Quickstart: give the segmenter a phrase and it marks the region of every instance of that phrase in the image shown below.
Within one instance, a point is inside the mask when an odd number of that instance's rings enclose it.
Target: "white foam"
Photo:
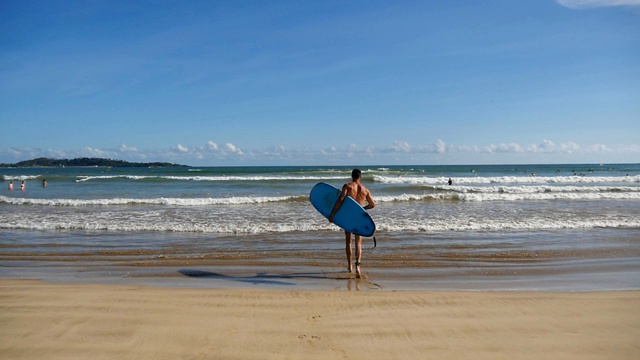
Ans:
[[[454,185],[489,184],[581,184],[604,183],[640,183],[640,175],[634,176],[551,176],[510,176],[488,177],[458,177],[452,178]],[[390,176],[374,175],[374,181],[386,184],[434,185],[438,185],[447,184],[449,177],[410,176],[400,176],[394,177]]]
[[[185,206],[229,205],[256,204],[277,202],[298,201],[302,201],[306,199],[305,197],[288,196],[272,197],[239,197],[217,198],[141,198],[143,199],[129,198],[99,199],[49,199],[27,198],[19,198],[0,196],[0,203],[16,205],[31,205],[54,206],[98,206],[121,205],[162,205]]]
[[[135,219],[120,217],[116,214],[110,214],[103,218],[78,218],[72,219],[67,217],[41,218],[21,218],[13,221],[0,224],[0,228],[7,229],[51,230],[89,230],[135,232],[143,231],[166,232],[193,232],[227,234],[253,234],[302,232],[317,231],[339,231],[337,227],[325,221],[267,222],[251,221],[228,221],[218,222],[199,219],[192,221],[181,221],[177,219],[168,219],[164,221],[158,221]],[[571,229],[606,228],[640,228],[640,219],[629,218],[625,219],[551,219],[542,217],[507,221],[503,218],[496,219],[484,218],[475,220],[465,219],[450,219],[446,221],[439,219],[426,220],[422,219],[377,219],[377,227],[378,235],[382,232],[436,232],[459,231],[484,231],[519,230],[529,231]]]
[[[532,200],[536,201],[547,200],[640,200],[640,192],[628,193],[610,193],[612,192],[598,193],[591,192],[589,193],[503,193],[497,194],[493,193],[489,194],[458,194],[457,198],[462,201],[517,201]]]
[[[399,202],[422,201],[495,201],[558,200],[640,200],[640,191],[636,190],[632,192],[538,192],[534,191],[510,192],[481,192],[477,193],[471,192],[457,192],[422,194],[406,194],[390,196],[378,196],[374,199],[378,202]]]
[[[573,220],[561,219],[555,220],[547,218],[524,219],[508,221],[502,218],[496,219],[482,218],[482,221],[475,221],[467,219],[440,221],[418,221],[407,219],[396,219],[392,222],[380,221],[376,223],[378,231],[401,232],[433,232],[456,231],[489,231],[512,230],[529,230],[533,231],[546,230],[573,229],[602,228],[640,228],[640,219],[593,219]]]
[[[492,201],[519,201],[568,200],[640,200],[640,188],[630,187],[531,187],[524,186],[512,187],[472,187],[448,186],[442,188],[450,191],[416,194],[380,195],[375,197],[376,202],[384,203],[395,202],[440,201],[467,201],[471,202]],[[99,206],[122,205],[159,205],[182,206],[235,205],[299,201],[304,202],[308,201],[308,196],[304,195],[292,196],[256,196],[213,198],[170,198],[166,197],[154,198],[124,198],[102,199],[54,199],[10,197],[0,195],[0,203],[16,205],[67,206]]]
[[[318,181],[327,180],[342,180],[346,178],[343,176],[227,176],[223,175],[219,176],[146,176],[124,175],[101,175],[99,176],[80,176],[74,181],[81,182],[96,180],[123,179],[134,180],[166,180],[189,181],[309,181],[314,180]]]
[[[508,186],[450,186],[434,186],[433,189],[466,193],[557,193],[555,192],[563,193],[567,192],[574,193],[585,193],[622,192],[640,192],[640,187],[622,186],[574,186],[566,185],[562,186],[536,185]]]
[[[0,224],[0,229],[57,230],[79,230],[102,231],[141,232],[151,231],[156,232],[194,232],[224,234],[249,234],[282,233],[301,231],[311,231],[338,230],[335,226],[326,222],[319,224],[301,222],[289,223],[260,223],[248,221],[230,223],[226,222],[221,223],[202,221],[183,222],[170,220],[164,221],[133,221],[129,219],[121,219],[121,221],[114,221],[112,216],[112,220],[100,219],[28,219]]]
[[[24,181],[37,179],[41,176],[39,175],[13,175],[15,176],[7,175],[3,175],[2,178],[6,181]]]

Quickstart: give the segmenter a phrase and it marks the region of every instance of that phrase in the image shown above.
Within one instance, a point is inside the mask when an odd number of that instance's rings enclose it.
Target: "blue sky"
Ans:
[[[640,162],[640,0],[341,1],[0,1],[0,163],[10,163],[42,156],[60,158],[105,157],[137,161],[168,161],[191,165],[303,165],[566,163]]]

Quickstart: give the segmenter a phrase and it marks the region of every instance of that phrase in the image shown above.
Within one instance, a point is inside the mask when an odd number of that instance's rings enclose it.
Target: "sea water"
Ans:
[[[46,278],[58,273],[74,277],[133,277],[151,279],[176,276],[188,265],[196,265],[191,270],[219,274],[212,270],[223,268],[236,273],[242,268],[247,274],[274,273],[279,276],[289,273],[324,274],[346,270],[343,233],[315,211],[308,201],[309,190],[320,181],[339,187],[349,181],[351,167],[290,167],[68,168],[2,168],[0,174],[5,186],[0,192],[0,276],[29,276]],[[562,165],[422,166],[362,166],[364,184],[371,190],[377,206],[369,212],[376,223],[378,248],[365,251],[363,262],[371,278],[386,279],[386,288],[595,290],[640,288],[640,164],[633,164]],[[327,276],[308,276],[305,283],[321,281]],[[7,190],[8,181],[14,181],[14,191]],[[19,191],[21,181],[25,181],[26,191]],[[367,249],[373,244],[366,238]]]

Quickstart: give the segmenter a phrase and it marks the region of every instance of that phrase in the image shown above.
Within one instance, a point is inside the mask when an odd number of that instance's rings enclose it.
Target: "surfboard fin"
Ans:
[[[374,247],[371,249],[375,249],[377,245],[376,237],[374,235],[373,239],[374,243]]]

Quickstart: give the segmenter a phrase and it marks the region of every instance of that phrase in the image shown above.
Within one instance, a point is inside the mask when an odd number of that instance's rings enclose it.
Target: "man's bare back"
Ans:
[[[351,197],[355,200],[362,206],[366,209],[372,208],[373,207],[366,207],[374,203],[372,199],[370,191],[363,185],[358,181],[354,181],[343,186],[343,191],[347,190],[346,191],[346,195]],[[364,205],[366,201],[366,206]]]

